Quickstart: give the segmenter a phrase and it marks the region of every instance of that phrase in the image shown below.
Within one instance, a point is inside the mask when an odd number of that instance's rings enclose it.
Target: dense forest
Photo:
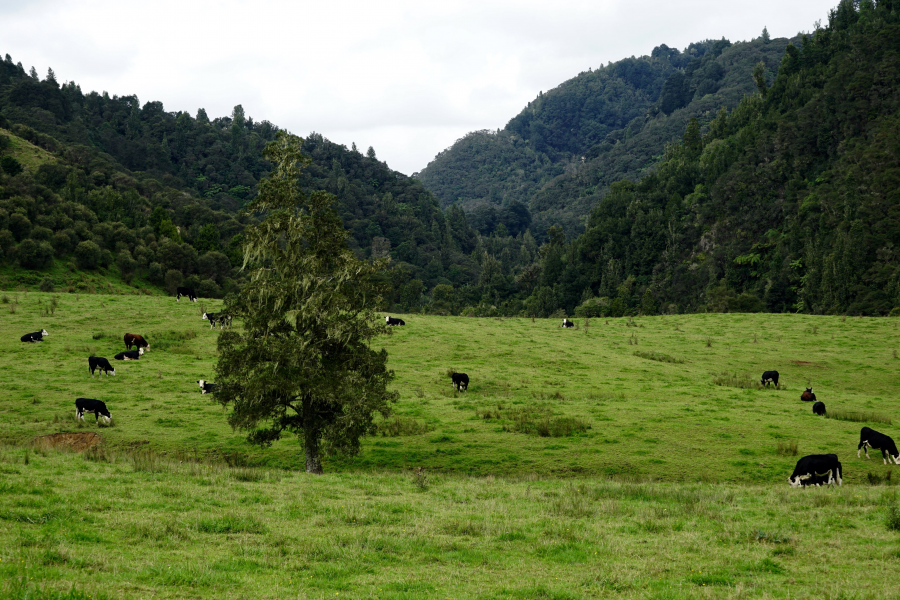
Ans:
[[[750,73],[762,61],[770,78],[774,77],[788,39],[770,39],[765,31],[756,41],[734,44],[724,39],[693,43],[682,51],[660,44],[649,56],[633,57],[583,72],[550,91],[541,93],[501,130],[471,132],[439,155],[416,176],[437,195],[444,207],[456,203],[466,211],[474,228],[488,236],[502,220],[498,216],[513,201],[526,206],[532,219],[532,232],[539,241],[546,241],[548,228],[559,224],[569,236],[581,233],[593,205],[607,193],[611,184],[622,179],[637,180],[660,162],[666,145],[679,139],[692,116],[709,123],[722,105],[732,109],[745,96],[756,90]]]
[[[302,148],[312,159],[301,184],[332,193],[358,257],[391,257],[392,294],[384,309],[479,316],[609,316],[704,311],[763,311],[884,315],[900,312],[900,148],[897,141],[900,122],[900,1],[844,1],[829,14],[828,24],[793,40],[761,38],[740,45],[721,40],[694,44],[682,51],[659,45],[649,57],[628,59],[586,73],[539,97],[502,131],[473,133],[434,161],[417,179],[390,170],[370,147],[366,153],[310,133]],[[43,79],[8,57],[0,63],[0,285],[90,290],[86,272],[138,288],[195,285],[205,297],[218,297],[240,288],[241,231],[258,216],[241,212],[269,167],[260,152],[278,128],[250,117],[237,105],[231,116],[210,120],[206,113],[166,112],[160,103],[82,91],[73,82],[60,85],[51,69]]]

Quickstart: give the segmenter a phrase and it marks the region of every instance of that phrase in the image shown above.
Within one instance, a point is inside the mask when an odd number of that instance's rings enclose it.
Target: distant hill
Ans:
[[[455,202],[466,210],[475,229],[490,235],[497,221],[492,214],[514,200],[523,204],[530,213],[533,233],[542,240],[550,226],[561,225],[570,236],[581,231],[592,206],[605,194],[613,181],[638,178],[659,161],[667,144],[679,139],[691,116],[708,123],[722,105],[731,108],[755,89],[750,72],[761,60],[773,78],[788,39],[758,40],[735,44],[723,39],[692,44],[682,52],[661,44],[648,56],[634,57],[581,73],[554,89],[541,94],[501,130],[472,132],[438,155],[417,177],[439,198],[443,207]]]

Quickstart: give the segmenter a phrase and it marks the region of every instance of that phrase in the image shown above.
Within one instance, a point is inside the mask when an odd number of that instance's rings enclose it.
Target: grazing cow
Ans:
[[[807,388],[801,395],[801,400],[807,402],[816,402],[816,397],[813,392],[812,388]]]
[[[182,296],[188,297],[191,302],[196,302],[197,298],[196,294],[193,288],[183,287],[177,287],[176,294],[176,301],[178,302]]]
[[[572,328],[575,326],[573,322],[569,321],[567,318],[563,318],[562,328]]]
[[[126,351],[115,355],[113,359],[120,360],[139,360],[140,356],[144,354],[144,348],[139,348],[138,350]]]
[[[108,424],[111,420],[111,415],[104,402],[95,399],[77,398],[75,402],[76,406],[76,419],[83,421],[86,412],[95,414],[95,422],[98,422],[101,415]]]
[[[813,405],[812,410],[814,414],[821,416],[826,416],[826,408],[824,402],[818,401]]]
[[[19,339],[23,342],[42,342],[42,337],[48,335],[48,332],[43,328],[40,332],[29,333],[24,335]]]
[[[868,449],[881,450],[883,456],[884,464],[889,464],[890,459],[896,464],[900,464],[900,454],[895,443],[892,438],[876,431],[868,427],[861,428],[860,441],[858,447],[858,457],[859,459],[861,449],[865,449],[866,458],[869,459]]]
[[[777,388],[779,380],[779,373],[776,371],[765,371],[762,375],[761,384],[768,387],[769,383],[774,383]]]
[[[797,462],[794,471],[789,480],[790,487],[801,487],[804,481],[808,481],[808,485],[812,484],[819,485],[819,483],[831,485],[836,482],[838,485],[842,485],[842,466],[835,454],[826,454],[822,455],[809,455],[802,458]],[[828,476],[825,480],[819,479]]]
[[[405,325],[405,321],[401,319],[397,318],[393,318],[389,316],[385,316],[386,324],[390,326],[401,326]]]
[[[216,384],[210,383],[205,380],[201,380],[197,381],[200,387],[201,394],[213,393],[215,392]]]
[[[210,327],[211,329],[215,326],[217,322],[221,322],[223,318],[222,313],[213,313],[203,312],[202,319],[210,321]]]
[[[812,486],[819,486],[828,484],[828,476],[824,475],[820,476],[814,475],[807,479],[801,480],[801,487]]]
[[[124,341],[127,349],[131,350],[132,346],[149,351],[149,344],[141,335],[126,333],[124,337]]]
[[[100,372],[105,372],[108,377],[110,373],[115,377],[115,370],[109,363],[108,359],[101,357],[89,356],[89,368],[92,379],[94,376],[95,370],[99,369]]]
[[[452,385],[458,392],[465,392],[469,383],[469,378],[467,374],[463,373],[451,373]]]

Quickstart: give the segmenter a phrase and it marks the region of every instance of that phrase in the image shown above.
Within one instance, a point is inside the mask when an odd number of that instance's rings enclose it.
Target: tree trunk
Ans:
[[[303,402],[304,440],[304,447],[306,458],[306,472],[313,474],[322,474],[323,471],[319,454],[319,432],[317,427],[311,400],[307,397]]]

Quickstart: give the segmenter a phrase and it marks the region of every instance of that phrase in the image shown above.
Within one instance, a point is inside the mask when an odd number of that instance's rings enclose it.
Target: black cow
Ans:
[[[19,339],[23,342],[42,342],[42,337],[48,335],[48,332],[43,328],[40,332],[29,333],[24,335]]]
[[[870,458],[868,452],[869,448],[882,451],[884,464],[889,464],[889,460],[893,460],[894,464],[900,464],[900,454],[895,443],[892,438],[876,431],[868,427],[861,428],[860,441],[858,447],[858,457],[859,459],[861,449],[865,449],[866,459]]]
[[[211,393],[215,393],[216,384],[210,383],[204,380],[197,381],[200,387],[201,394]]]
[[[807,388],[801,395],[801,400],[807,402],[816,402],[816,397],[813,392],[812,388]]]
[[[95,422],[97,422],[102,415],[108,424],[111,419],[111,415],[104,402],[95,399],[77,398],[75,402],[76,406],[76,418],[82,421],[86,412],[95,414]]]
[[[138,350],[126,351],[115,355],[113,359],[120,360],[139,360],[140,356],[144,354],[143,348],[139,348]]]
[[[390,326],[405,326],[405,321],[401,319],[397,318],[393,318],[389,316],[385,316],[386,324]]]
[[[813,405],[812,410],[814,414],[821,416],[826,416],[826,408],[824,402],[818,401]]]
[[[453,373],[449,376],[451,376],[452,382],[452,386],[459,392],[466,392],[469,382],[469,378],[467,374],[463,373]]]
[[[842,485],[842,466],[835,454],[825,454],[823,455],[809,455],[798,460],[793,473],[788,480],[791,487],[802,487],[804,481],[808,481],[807,485],[813,484],[818,485],[819,483],[831,485],[836,482],[838,485]],[[819,479],[827,476],[827,479]]]
[[[182,296],[188,297],[191,302],[196,302],[197,298],[196,294],[193,288],[183,287],[177,287],[176,294],[176,301],[178,302]]]
[[[221,313],[213,313],[203,312],[202,319],[210,321],[210,327],[211,329],[215,326],[217,322],[220,322],[221,318]]]
[[[762,375],[761,384],[768,387],[769,383],[774,383],[777,388],[778,384],[779,378],[779,373],[776,371],[765,371]]]
[[[573,328],[575,327],[574,323],[570,321],[566,318],[563,318],[562,328]]]
[[[115,370],[109,363],[108,359],[101,357],[89,356],[89,368],[92,379],[94,376],[95,370],[99,369],[100,372],[105,372],[109,377],[110,373],[115,377]]]

